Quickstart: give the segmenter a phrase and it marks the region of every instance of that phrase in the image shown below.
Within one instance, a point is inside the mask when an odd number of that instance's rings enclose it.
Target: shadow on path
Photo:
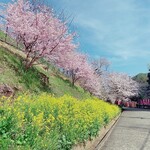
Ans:
[[[150,109],[148,108],[143,109],[141,108],[131,108],[123,107],[123,109],[122,107],[123,111],[150,111]]]

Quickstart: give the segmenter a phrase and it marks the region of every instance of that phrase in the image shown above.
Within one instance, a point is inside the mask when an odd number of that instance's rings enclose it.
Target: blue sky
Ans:
[[[75,26],[79,36],[80,45],[80,49],[86,52],[93,57],[97,58],[100,57],[106,57],[112,62],[111,69],[112,70],[120,72],[125,72],[130,75],[134,75],[140,72],[147,72],[147,66],[150,62],[150,0],[81,0],[57,0],[57,2],[54,0],[50,0],[54,7],[58,10],[62,8],[65,9],[66,13],[74,16],[74,21],[73,25]]]
[[[140,72],[148,72],[147,66],[150,62],[150,0],[46,0],[53,6],[54,10],[60,11],[60,10],[64,9],[66,14],[73,15],[71,16],[75,18],[72,25],[79,36],[78,40],[80,43],[80,50],[85,52],[89,54],[90,56],[95,58],[104,57],[111,61],[111,70],[119,72],[123,72],[127,73],[132,76]],[[0,0],[1,3],[3,1],[6,2],[10,0]]]

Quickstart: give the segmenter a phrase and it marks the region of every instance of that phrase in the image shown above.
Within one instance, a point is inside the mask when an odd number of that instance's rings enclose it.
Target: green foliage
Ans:
[[[147,74],[145,73],[140,73],[133,77],[134,80],[140,83],[141,83],[147,84],[147,79],[148,81]]]
[[[5,40],[5,33],[0,30],[0,38],[1,40]]]

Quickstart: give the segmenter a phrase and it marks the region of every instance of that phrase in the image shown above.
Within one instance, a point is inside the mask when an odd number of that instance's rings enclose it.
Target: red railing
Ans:
[[[150,99],[141,99],[143,100],[139,100],[137,104],[137,107],[140,108],[150,108]]]
[[[137,108],[135,107],[140,108],[150,108],[150,99],[141,99],[143,100],[139,100],[138,102],[131,101],[127,101],[117,100],[116,99],[115,104],[121,107],[124,107]]]

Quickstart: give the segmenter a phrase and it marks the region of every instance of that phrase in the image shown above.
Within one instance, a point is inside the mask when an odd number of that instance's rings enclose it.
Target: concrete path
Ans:
[[[116,125],[114,127],[106,137],[104,140],[104,144],[102,141],[102,145],[99,145],[96,150],[150,150],[150,110],[146,109],[143,110],[139,109],[126,109],[122,114]]]

